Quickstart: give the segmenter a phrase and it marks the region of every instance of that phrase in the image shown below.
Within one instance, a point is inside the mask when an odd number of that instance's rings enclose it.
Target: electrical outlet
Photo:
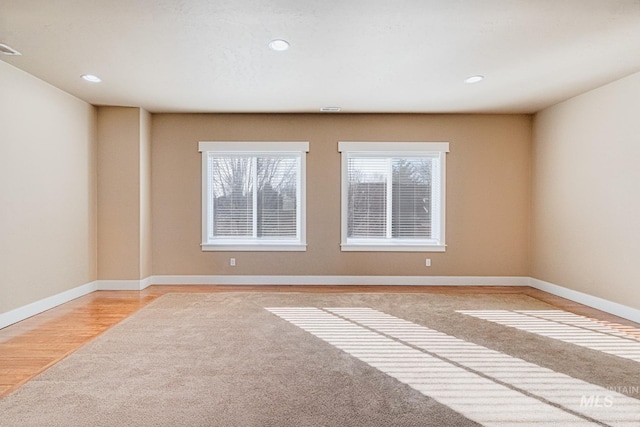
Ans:
[[[426,267],[430,267],[431,265],[431,260],[427,258],[425,261],[425,265]]]
[[[232,266],[236,266],[236,259],[234,258],[230,258],[230,264],[228,265]]]

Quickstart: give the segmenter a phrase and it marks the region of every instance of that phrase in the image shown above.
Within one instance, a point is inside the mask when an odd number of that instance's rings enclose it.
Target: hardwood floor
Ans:
[[[487,286],[477,287],[363,286],[191,286],[151,286],[142,291],[97,291],[0,330],[0,397],[7,394],[76,350],[86,343],[160,296],[172,292],[270,292],[353,293],[365,292],[470,294],[524,294],[548,303],[560,309],[614,323],[633,332],[637,332],[640,325],[559,297],[528,287],[495,287]]]

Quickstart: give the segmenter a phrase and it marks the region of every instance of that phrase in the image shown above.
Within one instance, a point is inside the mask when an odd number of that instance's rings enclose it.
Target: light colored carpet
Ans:
[[[571,318],[571,327],[589,332],[590,346],[561,339],[566,315],[542,311],[554,308],[535,299],[518,295],[233,293],[196,294],[167,294],[0,401],[0,426],[463,426],[605,426],[636,427],[640,425],[640,364],[632,357],[592,343],[602,337],[603,342],[630,338]],[[538,329],[496,321],[495,314],[505,310],[558,323],[560,331],[550,336],[548,323],[543,334]],[[474,315],[480,310],[495,316],[489,320]]]

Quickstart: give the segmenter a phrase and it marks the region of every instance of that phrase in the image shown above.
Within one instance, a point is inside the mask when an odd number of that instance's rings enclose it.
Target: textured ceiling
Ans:
[[[23,53],[21,57],[0,55],[0,59],[95,105],[141,106],[152,112],[318,112],[322,106],[341,106],[343,112],[410,112],[423,113],[466,112],[533,112],[616,79],[640,71],[640,0],[194,0],[0,0],[0,41]],[[267,47],[270,39],[285,38],[292,46],[287,52],[274,52]],[[78,77],[90,72],[104,79],[100,84],[89,84]],[[483,82],[469,86],[462,79],[479,73],[487,77]]]

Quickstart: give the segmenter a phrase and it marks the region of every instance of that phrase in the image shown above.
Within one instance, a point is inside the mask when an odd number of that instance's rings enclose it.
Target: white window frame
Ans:
[[[256,142],[200,141],[198,148],[202,155],[202,240],[201,247],[202,251],[306,251],[307,246],[306,241],[306,153],[310,150],[308,141],[282,142]],[[210,180],[208,174],[208,160],[210,152],[217,155],[247,155],[254,156],[280,154],[293,154],[299,158],[300,165],[297,189],[297,222],[297,238],[287,239],[249,238],[219,238],[211,239],[209,216],[209,209],[213,209],[209,199],[210,192],[209,188]]]
[[[449,151],[449,142],[357,142],[346,141],[338,143],[338,150],[341,154],[341,251],[395,251],[418,252],[444,252],[446,248],[445,232],[446,181],[446,155]],[[432,239],[412,239],[384,238],[380,239],[368,238],[348,238],[348,162],[350,155],[361,155],[376,157],[438,157],[439,170],[434,173],[439,173],[440,187],[432,189],[434,197],[439,197],[439,208],[438,213],[432,221],[432,232],[434,236]],[[391,199],[389,195],[389,204]]]

